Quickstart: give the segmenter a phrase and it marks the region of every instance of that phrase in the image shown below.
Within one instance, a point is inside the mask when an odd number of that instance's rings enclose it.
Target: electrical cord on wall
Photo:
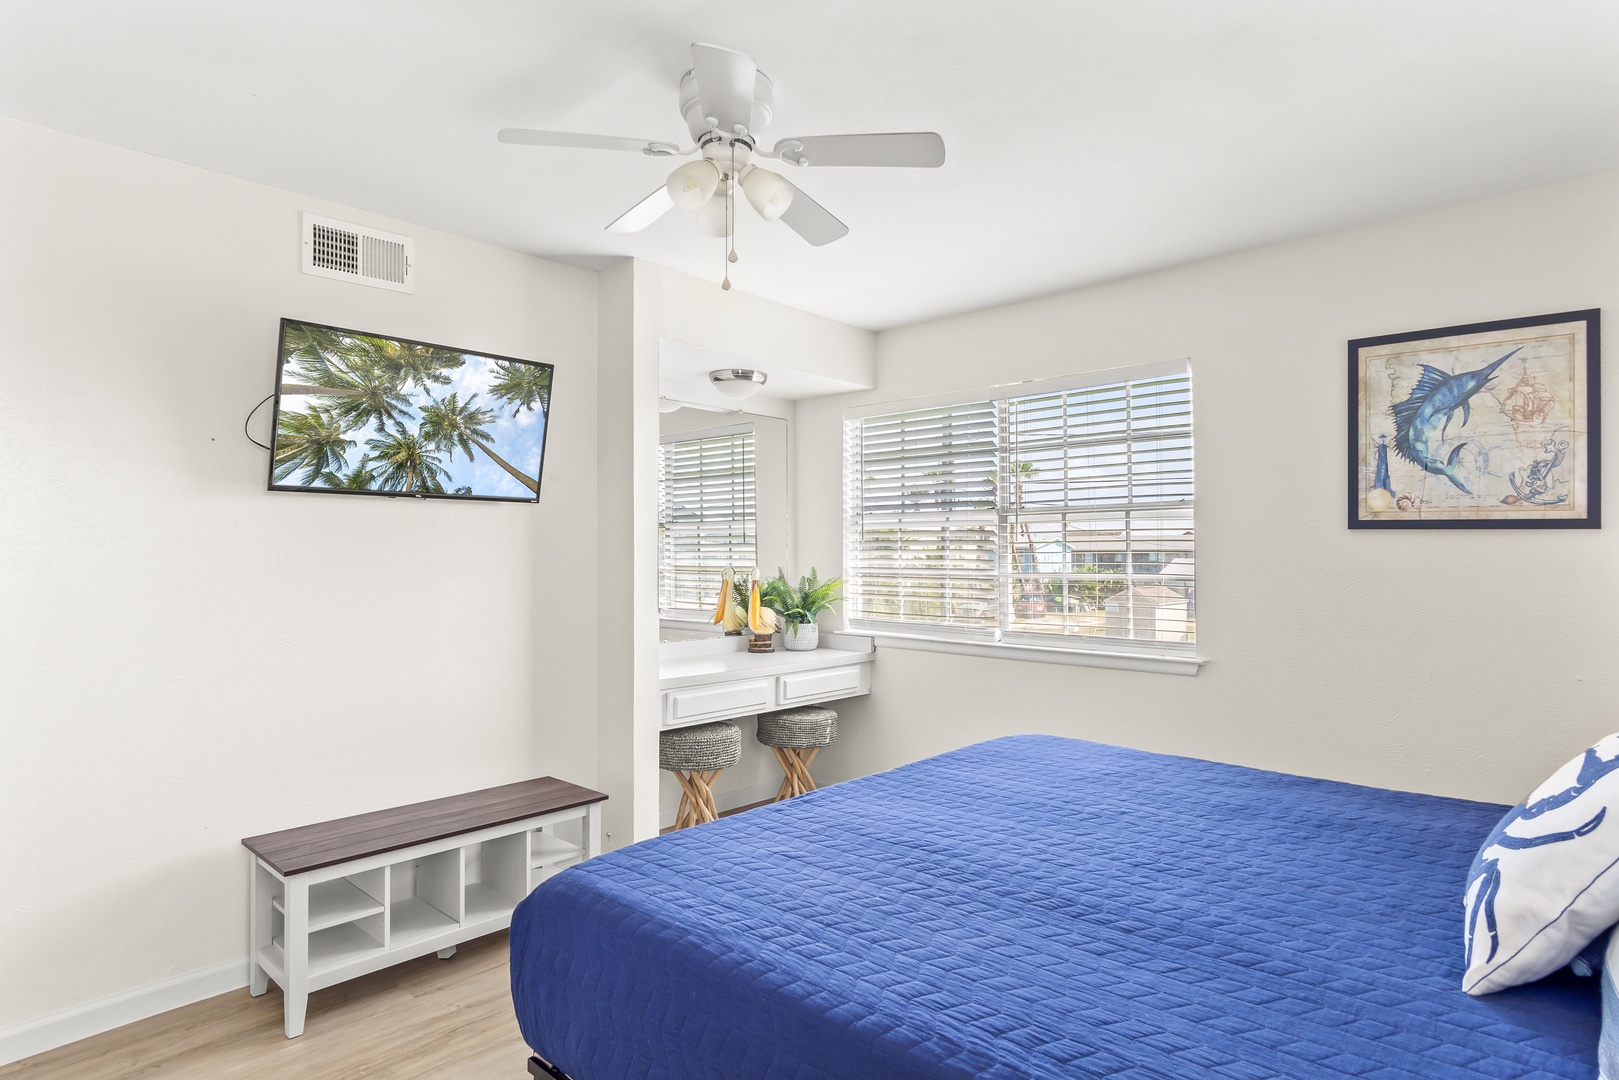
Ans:
[[[272,400],[276,395],[272,393],[259,402],[250,412],[244,421],[244,436],[255,445],[268,451],[272,448],[268,445],[260,442],[249,433],[249,425],[253,417],[264,404]]]

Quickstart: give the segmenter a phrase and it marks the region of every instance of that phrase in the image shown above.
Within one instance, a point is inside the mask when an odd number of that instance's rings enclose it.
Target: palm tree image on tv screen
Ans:
[[[480,498],[534,501],[538,497],[553,369],[547,365],[283,319],[270,487],[275,489]]]

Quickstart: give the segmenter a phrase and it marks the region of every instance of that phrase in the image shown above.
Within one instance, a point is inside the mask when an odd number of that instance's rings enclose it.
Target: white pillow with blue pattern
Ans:
[[[1585,946],[1619,920],[1619,736],[1605,738],[1562,767],[1498,823],[1481,848],[1470,870],[1465,897],[1466,970],[1462,988],[1470,995],[1485,994],[1542,978],[1569,963]]]

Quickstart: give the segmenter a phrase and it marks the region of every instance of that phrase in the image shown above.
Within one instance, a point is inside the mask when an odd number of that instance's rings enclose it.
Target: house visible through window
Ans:
[[[1152,653],[1190,654],[1195,637],[1192,411],[1190,374],[1179,364],[1112,376],[1110,381],[849,419],[846,424],[846,570],[849,621],[852,627],[957,639]]]
[[[673,615],[712,611],[725,568],[754,568],[757,559],[755,453],[754,429],[750,426],[663,437],[660,444],[659,467],[658,593],[661,613]]]

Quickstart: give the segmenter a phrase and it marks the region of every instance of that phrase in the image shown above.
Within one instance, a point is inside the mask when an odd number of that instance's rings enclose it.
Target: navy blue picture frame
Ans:
[[[1599,529],[1601,525],[1601,456],[1600,309],[1586,309],[1522,318],[1491,321],[1355,339],[1348,341],[1347,376],[1347,522],[1349,529]],[[1361,351],[1370,347],[1487,332],[1518,329],[1572,322],[1586,323],[1586,470],[1587,514],[1582,518],[1556,519],[1535,518],[1453,519],[1364,519],[1360,517],[1360,475]]]

